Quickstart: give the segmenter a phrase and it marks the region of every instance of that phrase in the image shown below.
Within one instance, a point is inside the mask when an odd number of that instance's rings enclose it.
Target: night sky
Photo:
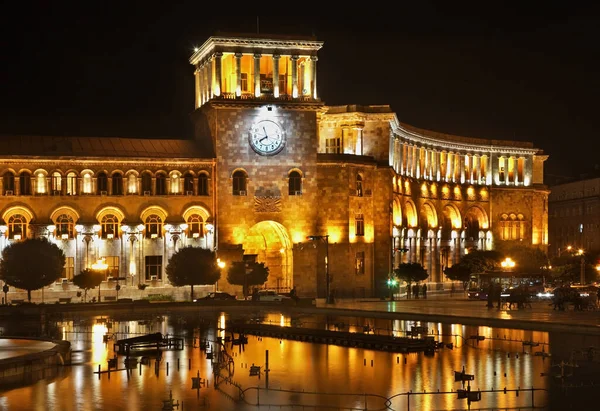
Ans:
[[[318,55],[319,95],[326,104],[389,104],[402,122],[434,131],[483,138],[530,141],[551,157],[546,164],[547,182],[555,176],[575,176],[599,164],[598,156],[599,76],[600,19],[596,10],[571,6],[544,8],[494,8],[485,2],[487,10],[460,10],[426,4],[408,7],[399,2],[393,12],[378,4],[379,17],[357,9],[354,15],[332,17],[259,15],[259,33],[314,35],[326,43]],[[193,109],[194,93],[193,67],[187,62],[193,48],[218,31],[257,33],[257,16],[225,16],[224,12],[206,10],[206,2],[196,1],[153,8],[151,1],[124,6],[117,2],[75,3],[68,7],[41,0],[3,10],[2,41],[0,135],[48,135],[189,138],[193,135],[189,115]]]

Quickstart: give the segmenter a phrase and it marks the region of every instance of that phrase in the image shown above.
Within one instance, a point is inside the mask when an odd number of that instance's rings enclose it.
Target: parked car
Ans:
[[[197,302],[212,300],[235,300],[238,298],[234,295],[232,295],[226,292],[218,291],[214,292],[210,292],[204,297],[195,300],[193,301]]]
[[[268,301],[281,302],[285,300],[290,300],[290,297],[284,296],[277,293],[276,291],[272,290],[259,290],[257,293],[256,300],[259,301]]]

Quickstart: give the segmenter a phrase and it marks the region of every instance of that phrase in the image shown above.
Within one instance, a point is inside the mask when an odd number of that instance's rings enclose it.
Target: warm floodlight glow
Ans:
[[[140,225],[136,225],[138,226],[136,227],[138,231],[143,231],[145,227],[143,224],[138,224]]]
[[[101,230],[101,226],[99,225],[92,225],[94,226],[92,228],[94,232],[99,232]]]
[[[81,233],[83,231],[84,227],[81,225],[77,225],[76,224],[75,229],[78,233]]]
[[[188,224],[184,223],[182,224],[180,224],[179,227],[181,230],[186,230],[188,228]]]
[[[104,258],[97,260],[96,263],[92,264],[92,269],[97,270],[105,270],[108,268],[108,264],[106,263]]]
[[[226,265],[225,262],[221,261],[219,257],[217,260],[217,264],[219,268],[223,269]]]
[[[21,239],[21,235],[19,234],[15,234],[13,237],[14,240],[19,240]]]
[[[583,249],[579,249],[578,252],[579,255],[583,255],[584,254],[584,250]]]
[[[501,263],[501,266],[504,268],[511,268],[515,267],[516,263],[509,257],[505,258]]]

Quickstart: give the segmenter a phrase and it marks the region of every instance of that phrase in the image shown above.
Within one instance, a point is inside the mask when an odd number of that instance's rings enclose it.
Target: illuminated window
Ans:
[[[112,176],[112,195],[123,195],[123,177],[121,173],[114,173]]]
[[[101,236],[103,239],[118,238],[119,231],[119,222],[118,218],[114,215],[110,214],[105,214],[100,221],[101,225]]]
[[[56,171],[52,173],[51,182],[51,187],[53,194],[57,195],[61,193],[62,183],[62,177],[60,173]]]
[[[46,176],[42,173],[38,173],[36,177],[36,193],[38,194],[42,194],[46,193]]]
[[[156,175],[155,192],[156,195],[166,195],[167,192],[166,187],[166,178],[165,174],[161,173],[160,173]]]
[[[238,170],[233,173],[232,189],[233,187],[233,195],[238,196],[247,195],[246,186],[247,176],[245,172],[240,170]]]
[[[187,222],[188,226],[188,236],[193,238],[204,237],[204,222],[201,216],[197,214],[189,215]]]
[[[69,195],[76,195],[77,191],[77,176],[75,172],[70,172],[67,174],[66,183],[66,194]]]
[[[129,194],[133,194],[137,193],[137,178],[135,174],[129,174],[127,180],[127,191]]]
[[[74,275],[74,257],[66,257],[65,260],[65,264],[63,268],[62,278],[65,278],[69,280],[72,280]]]
[[[83,176],[83,193],[86,194],[91,194],[92,192],[92,176],[90,173],[86,172]]]
[[[331,153],[336,154],[341,153],[341,140],[338,136],[334,138],[330,138],[326,139],[326,153]]]
[[[72,216],[65,214],[63,214],[57,217],[55,224],[56,226],[56,234],[57,238],[62,238],[63,235],[67,235],[69,239],[72,239],[74,235],[74,222]]]
[[[20,187],[20,194],[23,195],[31,195],[31,189],[32,191],[31,182],[31,178],[30,174],[26,172],[22,172],[20,175],[20,179],[19,183]]]
[[[248,73],[241,73],[241,90],[245,92],[247,92],[249,91],[248,84]]]
[[[145,238],[158,238],[162,237],[162,233],[163,223],[161,218],[157,215],[151,215],[146,218],[145,225]]]
[[[184,177],[184,193],[192,195],[194,192],[194,178],[192,174],[190,173],[186,173]]]
[[[162,256],[158,255],[151,256],[145,256],[145,280],[148,281],[154,280],[158,280],[162,279]]]
[[[355,186],[356,184],[356,194],[358,197],[362,197],[363,195],[362,176],[359,174],[357,174],[356,177]]]
[[[24,240],[27,236],[27,226],[28,222],[24,216],[19,214],[14,214],[9,218],[8,223],[8,238],[15,240]]]
[[[366,252],[362,251],[361,252],[357,252],[355,256],[355,274],[358,275],[364,275],[365,271],[364,269],[365,265],[365,253]]]
[[[106,277],[110,277],[117,278],[119,277],[119,257],[117,256],[104,256],[102,258],[107,265],[107,269],[105,270],[106,274]]]
[[[109,193],[108,192],[108,178],[106,173],[105,172],[101,172],[97,174],[97,190],[96,194],[100,195]]]
[[[142,190],[143,194],[146,195],[150,195],[152,192],[152,178],[150,174],[148,173],[143,173],[141,178]]]
[[[363,214],[356,214],[355,219],[355,235],[358,236],[364,236],[364,219]]]
[[[526,224],[524,220],[524,216],[521,214],[517,215],[513,214],[508,215],[503,213],[500,220],[500,240],[522,240],[525,238]]]
[[[1,194],[6,195],[8,191],[9,193],[14,194],[15,182],[15,178],[13,173],[9,171],[4,173],[3,178],[3,193]]]
[[[289,195],[301,195],[302,193],[302,178],[299,172],[297,171],[293,171],[289,173],[288,180],[288,189]]]
[[[205,173],[201,173],[198,177],[198,195],[202,195],[207,196],[208,194],[208,175]]]

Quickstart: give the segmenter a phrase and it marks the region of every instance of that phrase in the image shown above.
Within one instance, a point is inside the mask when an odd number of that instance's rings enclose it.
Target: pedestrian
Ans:
[[[425,282],[422,287],[422,294],[424,299],[428,298],[427,297],[427,286]]]
[[[452,282],[451,287],[451,296],[452,298],[455,291],[455,286],[454,282]]]
[[[490,283],[488,287],[487,294],[487,307],[489,308],[493,308],[493,304],[494,298],[495,288],[493,283]]]
[[[419,297],[419,287],[418,283],[415,283],[413,286],[413,294],[415,299],[418,299]]]
[[[500,284],[501,283],[496,283],[495,287],[494,288],[494,293],[497,303],[497,308],[498,310],[501,309],[502,301],[502,288]]]
[[[297,303],[298,300],[297,293],[295,285],[290,291],[290,296],[295,303]]]
[[[410,299],[411,297],[411,289],[412,287],[410,283],[408,283],[406,287],[407,299]]]

